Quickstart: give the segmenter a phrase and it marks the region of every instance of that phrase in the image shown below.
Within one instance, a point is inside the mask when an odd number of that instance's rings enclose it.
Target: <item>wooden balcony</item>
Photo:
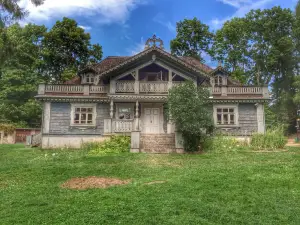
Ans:
[[[104,85],[100,86],[80,85],[66,85],[48,84],[40,84],[38,90],[38,94],[41,95],[53,94],[58,95],[58,94],[65,95],[82,95],[99,94],[103,94],[108,93],[108,91],[109,87]]]
[[[169,88],[182,84],[182,82],[174,82],[162,81],[158,82],[142,81],[116,81],[114,86],[102,85],[71,85],[41,84],[39,85],[38,94],[41,95],[79,95],[96,96],[102,94],[123,94],[160,94],[167,95]],[[268,99],[270,96],[268,89],[268,87],[228,86],[217,86],[209,88],[213,96],[232,96],[245,97],[250,96]]]
[[[210,88],[212,95],[228,96],[232,95],[237,96],[243,96],[247,95],[256,96],[260,96],[264,98],[269,98],[270,96],[268,89],[268,87],[253,87],[229,86],[218,86],[220,87],[215,86],[215,87]]]

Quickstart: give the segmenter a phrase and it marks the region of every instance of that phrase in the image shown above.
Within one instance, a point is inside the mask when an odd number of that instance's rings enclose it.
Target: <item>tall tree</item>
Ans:
[[[91,44],[90,41],[91,38],[89,33],[85,33],[84,29],[80,28],[75,20],[64,17],[62,21],[57,21],[56,23],[48,33],[46,33],[45,37],[42,42],[43,46],[44,75],[50,79],[50,81],[60,82],[70,78],[71,77],[64,77],[65,74],[70,74],[70,71],[74,71],[74,76],[79,68],[85,65],[89,62],[97,62],[101,60],[102,56],[102,47],[98,44]]]
[[[202,62],[204,62],[204,54],[208,54],[210,45],[212,43],[213,33],[209,31],[209,27],[196,18],[192,19],[192,20],[188,19],[184,19],[184,20],[177,23],[177,29],[176,27],[177,33],[176,38],[171,41],[170,45],[172,54],[180,56],[190,56],[200,60]]]
[[[0,0],[0,27],[4,27],[7,24],[23,18],[26,16],[27,12],[24,8],[20,7],[19,2],[20,4],[20,0]],[[43,0],[31,0],[31,3],[37,6],[42,4],[45,1]]]

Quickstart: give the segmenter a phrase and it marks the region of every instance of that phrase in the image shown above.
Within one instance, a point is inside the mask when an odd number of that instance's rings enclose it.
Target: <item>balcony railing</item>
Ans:
[[[58,93],[83,93],[83,86],[81,85],[45,85],[45,92]]]
[[[170,87],[170,83],[166,81],[154,82],[140,81],[138,84],[134,81],[117,81],[115,87],[115,92],[110,91],[108,85],[62,85],[48,84],[50,85],[40,84],[39,87],[38,94],[41,95],[53,94],[60,95],[58,94],[65,95],[69,94],[72,95],[90,95],[105,94],[110,92],[113,93],[129,93],[156,94],[167,94]],[[260,96],[264,98],[269,98],[269,94],[268,87],[245,87],[239,86],[216,86],[210,88],[212,95],[231,96],[229,95],[239,95],[243,96],[248,95]],[[177,86],[182,84],[182,82],[173,81],[171,86]]]
[[[118,133],[122,133],[131,132],[132,130],[133,124],[133,120],[113,120],[112,123],[112,128],[113,132]]]
[[[123,93],[134,93],[135,91],[135,81],[117,81],[116,84],[116,92]]]
[[[164,82],[162,81],[160,82],[140,82],[140,90],[138,90],[142,93],[167,93],[168,91],[168,82]]]

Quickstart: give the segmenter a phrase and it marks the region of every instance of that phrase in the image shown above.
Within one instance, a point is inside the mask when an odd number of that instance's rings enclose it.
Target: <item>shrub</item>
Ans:
[[[229,136],[216,135],[216,136],[209,137],[204,140],[202,144],[202,148],[204,151],[221,152],[230,152],[239,150],[241,148],[245,148],[243,147],[248,146],[248,142],[238,141],[236,138]]]
[[[212,115],[212,105],[208,101],[209,94],[208,90],[202,87],[197,87],[191,82],[186,82],[183,84],[172,88],[169,92],[168,99],[168,103],[167,107],[169,111],[169,115],[171,115],[171,119],[175,122],[177,131],[181,133],[183,138],[183,143],[185,151],[199,151],[200,140],[205,138],[208,131],[212,130],[213,126]]]
[[[287,139],[284,135],[284,130],[282,127],[278,127],[278,128],[269,129],[265,134],[258,134],[258,133],[253,135],[250,143],[251,147],[258,149],[273,149],[271,150],[277,149],[284,148],[287,142]]]
[[[111,138],[102,142],[95,142],[85,143],[82,145],[82,149],[89,151],[89,155],[95,155],[112,154],[116,154],[120,153],[127,152],[130,150],[130,137],[126,136],[111,136]]]

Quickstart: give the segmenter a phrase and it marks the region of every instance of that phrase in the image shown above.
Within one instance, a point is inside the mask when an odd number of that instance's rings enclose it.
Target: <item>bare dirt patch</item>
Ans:
[[[131,182],[131,180],[122,180],[114,178],[105,178],[101,177],[91,176],[92,177],[77,178],[73,178],[67,181],[61,185],[62,188],[73,189],[82,190],[96,188],[108,188],[114,186],[127,184]]]

